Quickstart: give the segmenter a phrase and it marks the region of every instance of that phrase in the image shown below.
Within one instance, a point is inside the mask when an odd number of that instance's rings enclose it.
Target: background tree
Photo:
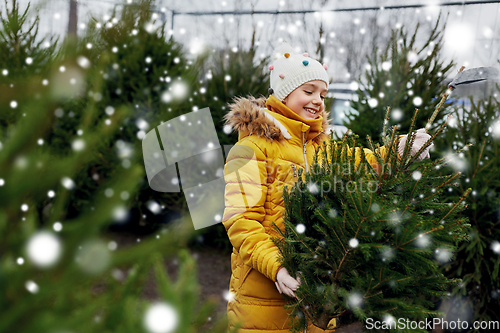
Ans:
[[[28,21],[30,4],[24,11],[20,11],[18,1],[12,0],[10,6],[7,0],[5,0],[5,12],[0,11],[0,77],[0,83],[7,83],[15,79],[27,78],[35,73],[41,77],[51,69],[52,59],[56,57],[57,40],[53,37],[47,38],[42,38],[38,35],[39,21],[38,15],[33,21]],[[20,115],[12,109],[8,109],[0,115],[0,127],[4,128],[18,120]]]
[[[444,81],[450,70],[454,65],[452,61],[446,64],[441,59],[443,32],[438,20],[423,46],[417,49],[416,41],[418,26],[410,39],[403,28],[393,32],[390,40],[385,49],[380,55],[374,52],[368,60],[369,66],[365,73],[365,80],[358,81],[359,85],[357,92],[359,99],[351,102],[351,107],[357,111],[349,113],[345,122],[354,133],[359,134],[361,138],[370,135],[375,141],[379,141],[382,125],[379,120],[384,118],[387,106],[391,107],[391,116],[389,120],[389,125],[397,125],[400,130],[405,132],[409,129],[411,122],[411,117],[417,107],[419,110],[416,125],[418,129],[425,126],[434,109],[434,99],[441,95],[447,88]],[[363,138],[363,144],[368,144]]]
[[[86,169],[82,169],[75,180],[79,185],[77,190],[73,192],[72,206],[67,210],[69,215],[76,214],[88,204],[88,199],[100,184],[119,168],[127,168],[134,163],[142,163],[142,139],[146,133],[160,124],[196,108],[193,99],[195,91],[191,90],[195,83],[197,71],[194,61],[187,59],[180,44],[171,38],[159,23],[156,15],[151,9],[154,1],[143,1],[133,6],[125,6],[119,15],[116,11],[106,20],[93,18],[88,26],[87,35],[80,39],[74,48],[68,48],[75,56],[77,65],[87,72],[81,93],[75,98],[67,99],[61,107],[62,115],[58,120],[55,130],[49,138],[49,144],[54,150],[64,154],[70,147],[67,143],[79,135],[79,129],[76,125],[81,121],[82,109],[89,103],[95,103],[98,110],[92,121],[104,121],[111,124],[114,113],[122,107],[131,110],[107,141],[96,146],[95,162]],[[137,192],[132,194],[131,209],[127,220],[114,227],[127,227],[130,231],[146,233],[153,231],[163,224],[180,217],[187,209],[183,193],[162,193],[151,190],[144,174]],[[102,78],[98,87],[90,84],[90,80],[97,77]]]
[[[473,320],[499,320],[499,293],[500,285],[498,277],[500,262],[500,235],[498,227],[500,223],[500,182],[498,176],[500,164],[500,149],[499,145],[500,135],[500,103],[494,95],[481,100],[470,98],[470,103],[456,106],[448,112],[454,116],[453,120],[436,142],[436,146],[440,148],[437,155],[452,159],[450,165],[441,172],[446,173],[458,171],[464,173],[458,188],[449,188],[447,193],[450,200],[457,200],[469,187],[473,189],[472,195],[468,198],[468,208],[461,212],[461,216],[469,219],[471,226],[471,241],[460,246],[456,260],[447,264],[444,268],[445,274],[451,278],[460,277],[464,281],[454,289],[456,297],[455,301],[442,305],[448,311],[448,318],[458,318]],[[465,148],[464,152],[457,155],[451,155],[456,151]],[[468,147],[469,142],[473,145]]]
[[[226,324],[221,322],[209,328],[204,327],[214,309],[214,303],[200,304],[194,261],[183,248],[189,239],[190,222],[183,219],[157,235],[130,246],[118,245],[106,231],[109,224],[124,219],[135,192],[144,176],[144,166],[131,160],[127,168],[116,166],[85,198],[88,203],[70,215],[68,211],[78,197],[75,193],[82,186],[78,178],[82,171],[91,169],[101,156],[101,149],[111,142],[125,120],[133,115],[133,109],[122,105],[106,117],[102,117],[101,98],[94,98],[98,94],[104,97],[106,85],[102,74],[106,69],[106,62],[95,61],[91,71],[88,56],[62,48],[58,57],[47,57],[47,66],[55,70],[46,74],[48,78],[45,84],[40,73],[28,69],[19,76],[9,76],[0,85],[0,114],[13,110],[19,113],[19,120],[0,128],[0,265],[0,332],[47,332],[51,331],[106,332],[197,332],[201,331],[226,332]],[[152,267],[154,271],[160,295],[155,303],[145,300],[141,292]],[[164,267],[164,256],[179,258],[178,279],[171,281]],[[63,117],[78,131],[67,136],[67,147],[51,139],[61,135],[63,125],[68,126]],[[92,99],[84,100],[81,95],[84,82],[88,84]],[[2,21],[2,32],[13,28],[9,26],[14,15]],[[65,108],[72,104],[75,111]]]

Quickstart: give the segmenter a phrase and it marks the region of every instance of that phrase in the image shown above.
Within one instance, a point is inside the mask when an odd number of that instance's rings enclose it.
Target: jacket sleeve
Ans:
[[[367,161],[375,171],[379,174],[382,172],[383,168],[379,163],[375,155],[371,150],[367,148],[362,148],[363,152],[365,155]],[[388,153],[388,149],[386,146],[382,146],[376,149],[376,150],[384,161]],[[355,159],[355,163],[356,167],[361,163],[361,148],[356,147]],[[397,136],[395,144],[396,149],[402,136]],[[352,155],[352,150],[354,149],[348,147],[349,149],[348,155]],[[396,150],[397,157],[398,161],[400,158],[399,154]],[[390,168],[390,165],[385,166]]]
[[[227,157],[224,176],[226,184],[225,191],[225,206],[223,222],[230,241],[235,249],[240,255],[245,264],[257,270],[271,280],[276,281],[276,274],[280,267],[278,262],[279,250],[273,242],[271,236],[266,233],[262,223],[266,214],[265,205],[268,187],[267,180],[266,155],[255,143],[249,140],[244,140],[239,142],[232,148]]]
[[[378,161],[374,153],[370,149],[357,147],[353,149],[347,146],[348,151],[347,152],[348,156],[352,156],[354,150],[355,151],[354,160],[356,168],[357,166],[358,168],[362,160],[362,153],[364,154],[367,161],[376,172],[379,173],[382,171],[382,167],[380,166]],[[378,147],[377,151],[384,160],[388,152],[386,147],[383,146],[379,148]],[[339,144],[334,141],[334,152],[339,148]],[[331,149],[327,148],[328,159],[331,158],[330,154],[330,150]],[[322,144],[321,149],[325,149]]]

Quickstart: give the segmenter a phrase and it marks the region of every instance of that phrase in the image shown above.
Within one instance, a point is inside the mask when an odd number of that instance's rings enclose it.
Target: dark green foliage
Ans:
[[[18,1],[12,0],[11,5],[5,0],[5,12],[0,11],[0,83],[3,93],[9,93],[12,100],[20,101],[10,85],[15,80],[25,80],[37,78],[41,82],[43,75],[46,75],[51,68],[53,60],[56,56],[57,39],[53,38],[39,38],[38,33],[39,20],[38,16],[32,21],[28,21],[29,5],[24,11],[20,11]],[[10,108],[6,108],[0,115],[0,131],[4,129],[19,119],[20,115],[17,110]]]
[[[8,74],[0,76],[0,82],[1,82],[13,77],[26,77],[30,76],[34,73],[40,75],[47,72],[50,68],[52,58],[56,55],[57,40],[53,37],[48,39],[44,38],[37,38],[38,34],[39,20],[38,16],[32,21],[28,21],[28,16],[30,5],[29,3],[24,12],[19,10],[19,5],[16,0],[12,0],[11,5],[5,0],[5,12],[0,11],[0,64],[2,64],[1,70],[8,69]],[[30,59],[27,63],[28,57]]]
[[[152,238],[134,246],[113,251],[108,249],[110,239],[101,232],[103,228],[114,220],[118,211],[125,208],[124,201],[118,193],[133,193],[144,174],[143,165],[133,164],[128,168],[116,169],[113,175],[101,183],[89,199],[92,207],[72,218],[67,218],[66,210],[72,197],[71,190],[64,187],[61,181],[65,176],[73,180],[78,170],[92,163],[94,156],[88,153],[89,149],[112,134],[119,120],[127,116],[125,112],[120,111],[115,114],[115,124],[79,124],[84,133],[80,138],[86,145],[85,149],[78,151],[70,151],[64,156],[55,155],[46,147],[37,145],[36,138],[53,130],[56,119],[53,115],[54,100],[48,93],[39,99],[26,97],[20,109],[26,115],[10,128],[9,137],[2,141],[0,153],[0,250],[2,254],[0,268],[0,332],[41,332],[66,330],[82,332],[145,332],[143,317],[149,302],[141,298],[141,292],[151,267],[154,261],[161,290],[170,292],[161,292],[162,300],[174,307],[179,316],[179,332],[197,332],[213,311],[213,305],[205,305],[198,313],[199,303],[192,258],[181,252],[182,263],[176,284],[166,279],[161,256],[173,256],[188,238],[189,222],[185,221],[178,227],[163,231],[160,239]],[[61,241],[60,258],[51,266],[38,266],[27,251],[27,244],[38,232],[46,232]],[[94,104],[90,104],[81,113],[90,117],[98,110]],[[35,208],[44,204],[43,215],[45,227],[40,226],[42,221]],[[37,284],[39,291],[29,292],[27,284],[30,280]],[[52,230],[55,221],[61,222],[62,230],[57,233]],[[104,194],[106,189],[112,189],[116,194],[108,197]],[[46,202],[48,190],[53,190],[55,195]],[[26,85],[18,84],[18,90],[26,89]],[[220,326],[218,332],[226,331]],[[26,203],[27,209],[20,209]],[[20,256],[25,261],[19,263]]]
[[[457,106],[450,113],[453,117],[447,122],[450,124],[436,142],[440,149],[439,154],[445,156],[458,149],[467,148],[462,154],[454,157],[448,168],[444,169],[442,173],[447,173],[454,169],[462,172],[464,176],[460,180],[460,185],[457,189],[453,188],[448,194],[450,200],[455,200],[465,192],[468,187],[473,189],[472,195],[468,199],[468,209],[461,212],[461,216],[469,219],[471,226],[471,241],[460,246],[456,260],[448,264],[445,268],[445,274],[451,278],[460,277],[464,281],[454,289],[456,296],[464,299],[461,304],[468,303],[473,309],[473,320],[500,320],[500,307],[499,298],[500,280],[498,275],[500,262],[500,233],[498,227],[500,223],[500,180],[498,176],[500,172],[500,125],[499,121],[500,111],[500,103],[493,95],[485,100],[476,100],[470,99],[470,106]],[[465,309],[452,309],[450,316],[459,314]],[[465,146],[471,142],[473,146]]]
[[[87,208],[89,201],[98,185],[113,174],[117,169],[126,168],[132,163],[142,163],[142,144],[141,137],[161,123],[191,111],[195,105],[190,97],[197,73],[195,65],[183,52],[181,45],[168,36],[163,25],[159,27],[151,11],[152,1],[144,1],[137,5],[124,7],[119,16],[114,13],[107,21],[94,19],[90,22],[87,35],[79,41],[67,44],[67,53],[73,57],[73,65],[81,67],[87,59],[89,65],[83,69],[85,73],[85,87],[80,94],[62,102],[60,107],[64,112],[48,141],[51,148],[57,153],[64,153],[72,148],[67,144],[79,135],[77,125],[82,119],[82,109],[89,103],[95,104],[98,111],[88,122],[115,122],[114,113],[122,109],[128,109],[128,116],[122,119],[114,132],[107,140],[103,140],[93,148],[94,160],[92,164],[80,170],[75,180],[79,185],[67,214],[75,214]],[[139,183],[139,189],[131,198],[132,209],[128,227],[131,231],[148,233],[185,212],[186,205],[183,193],[162,193],[151,190],[145,176]],[[163,206],[162,212],[158,216],[146,207],[151,200]],[[182,84],[186,89],[184,94],[176,93],[176,84]]]
[[[138,116],[131,102],[148,104],[139,100],[140,91],[127,103],[124,99],[112,104],[117,97],[108,95],[108,88],[113,86],[104,77],[112,57],[104,52],[100,55],[85,53],[70,41],[55,55],[47,56],[47,71],[41,75],[32,67],[23,68],[0,83],[0,114],[4,115],[13,110],[18,116],[14,121],[4,122],[0,128],[0,283],[0,332],[135,332],[147,332],[144,323],[145,314],[151,302],[142,294],[145,283],[152,284],[150,272],[153,267],[159,292],[155,299],[173,307],[179,322],[174,332],[226,332],[224,321],[205,327],[216,306],[212,303],[200,304],[194,261],[184,249],[193,227],[188,218],[182,217],[154,236],[129,245],[114,241],[116,235],[104,232],[110,224],[122,218],[136,201],[134,197],[146,176],[139,152],[124,165],[122,157],[117,156],[115,143],[128,124],[132,129]],[[28,246],[42,232],[59,244],[59,258],[50,265],[37,264],[36,256],[50,250],[50,244],[38,246],[34,254]],[[168,279],[163,258],[179,256],[179,268],[176,279]],[[104,113],[104,106],[114,105],[114,112]],[[6,68],[7,58],[2,58],[0,68]],[[5,25],[13,22],[2,20],[2,31],[6,31]],[[19,101],[16,108],[9,106],[13,99]],[[48,78],[49,85],[42,84],[42,78]],[[85,59],[90,61],[93,66],[85,66]],[[135,87],[142,87],[136,79]]]
[[[371,318],[382,321],[392,316],[396,321],[400,318],[423,319],[439,315],[433,309],[432,298],[443,298],[457,281],[446,278],[440,270],[439,264],[450,260],[459,242],[467,238],[467,217],[458,217],[458,212],[463,211],[465,194],[451,203],[443,193],[447,187],[456,185],[459,174],[440,175],[435,171],[445,164],[445,160],[414,162],[407,149],[401,159],[395,150],[398,141],[394,129],[384,148],[375,148],[378,165],[383,167],[378,175],[363,157],[360,165],[356,167],[349,147],[356,147],[357,137],[344,136],[343,141],[325,145],[311,171],[290,190],[285,192],[285,228],[283,240],[275,240],[283,256],[283,264],[292,276],[298,274],[302,282],[296,293],[298,298],[290,306],[297,313],[302,313],[319,327],[326,328],[330,319],[336,317],[340,327],[354,320],[362,321]]]
[[[403,28],[397,31],[393,31],[391,38],[385,50],[380,54],[376,51],[367,59],[371,69],[366,70],[364,80],[360,80],[357,92],[360,101],[352,101],[350,106],[359,112],[348,114],[348,127],[363,138],[368,134],[376,141],[381,139],[382,124],[379,120],[384,119],[387,106],[391,107],[392,115],[388,125],[398,125],[398,129],[407,133],[411,123],[411,118],[417,106],[413,103],[414,97],[421,97],[422,105],[418,106],[419,111],[416,121],[416,128],[423,128],[434,110],[434,99],[446,90],[446,85],[442,83],[449,73],[450,69],[454,66],[453,62],[446,64],[441,60],[442,43],[444,28],[439,27],[439,19],[422,47],[417,50],[415,43],[418,31],[418,26],[410,39]],[[378,102],[376,107],[371,107],[367,101],[373,98]],[[395,116],[399,111],[403,115],[399,121]],[[385,71],[385,65],[391,68]],[[360,141],[366,145],[367,141]],[[383,97],[379,97],[382,92]]]

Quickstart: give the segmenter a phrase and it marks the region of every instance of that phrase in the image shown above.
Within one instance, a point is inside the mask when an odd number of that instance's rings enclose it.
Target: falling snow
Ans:
[[[151,333],[169,333],[175,331],[179,320],[177,312],[174,307],[169,304],[165,303],[156,303],[149,306],[144,316],[144,325],[147,331]]]
[[[417,236],[416,240],[417,246],[422,247],[420,248],[425,248],[429,246],[430,242],[430,240],[429,236],[422,234],[421,234]]]
[[[353,238],[349,240],[349,246],[353,248],[355,248],[359,245],[359,241],[355,238]]]
[[[25,284],[25,288],[30,292],[34,294],[38,293],[39,289],[39,286],[34,282],[30,280],[27,280]]]
[[[52,233],[47,231],[40,231],[29,238],[26,247],[27,255],[30,260],[35,265],[43,268],[52,266],[57,262],[61,254],[61,243],[58,237]]]
[[[495,254],[500,254],[500,242],[496,241],[493,241],[490,246],[493,252],[497,253]]]
[[[149,210],[156,215],[157,213],[158,215],[161,211],[161,208],[159,204],[155,201],[148,201],[146,205]]]
[[[59,232],[63,229],[63,227],[61,223],[59,222],[55,222],[53,225],[53,227],[54,231]]]
[[[77,139],[72,142],[72,149],[75,151],[82,151],[85,147],[85,141],[82,139]]]
[[[115,208],[114,208],[112,212],[113,219],[118,222],[122,221],[126,219],[128,215],[128,212],[126,208],[122,206],[120,206]]]
[[[362,304],[363,298],[359,293],[353,293],[348,295],[348,304],[353,307],[358,307]]]
[[[67,189],[72,190],[73,188],[74,190],[75,184],[72,179],[71,179],[68,177],[63,177],[61,180],[62,185]]]
[[[369,100],[368,98],[368,103],[371,108],[373,108],[377,107],[378,103],[378,100],[375,98],[370,98]]]
[[[296,231],[301,234],[305,232],[306,230],[306,226],[303,224],[298,224],[296,227]]]

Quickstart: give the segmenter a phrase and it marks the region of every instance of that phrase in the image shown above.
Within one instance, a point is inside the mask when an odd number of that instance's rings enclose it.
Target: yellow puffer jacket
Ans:
[[[230,282],[230,291],[234,298],[228,303],[227,310],[230,329],[240,324],[240,333],[275,332],[290,332],[289,312],[283,308],[286,302],[275,286],[277,272],[281,267],[278,261],[280,255],[271,238],[280,236],[273,228],[273,223],[283,229],[283,219],[284,203],[282,195],[284,186],[292,186],[298,179],[299,169],[307,171],[312,162],[315,150],[321,142],[329,137],[327,130],[329,121],[326,111],[315,120],[306,120],[296,114],[273,96],[266,99],[241,98],[236,100],[226,118],[227,123],[239,132],[239,140],[227,156],[225,168],[225,207],[223,222],[233,247],[231,258],[232,275]],[[376,164],[376,160],[370,150],[365,149],[365,155],[370,164]],[[311,325],[306,332],[326,332]],[[356,162],[359,163],[361,157],[359,148],[356,155]]]

